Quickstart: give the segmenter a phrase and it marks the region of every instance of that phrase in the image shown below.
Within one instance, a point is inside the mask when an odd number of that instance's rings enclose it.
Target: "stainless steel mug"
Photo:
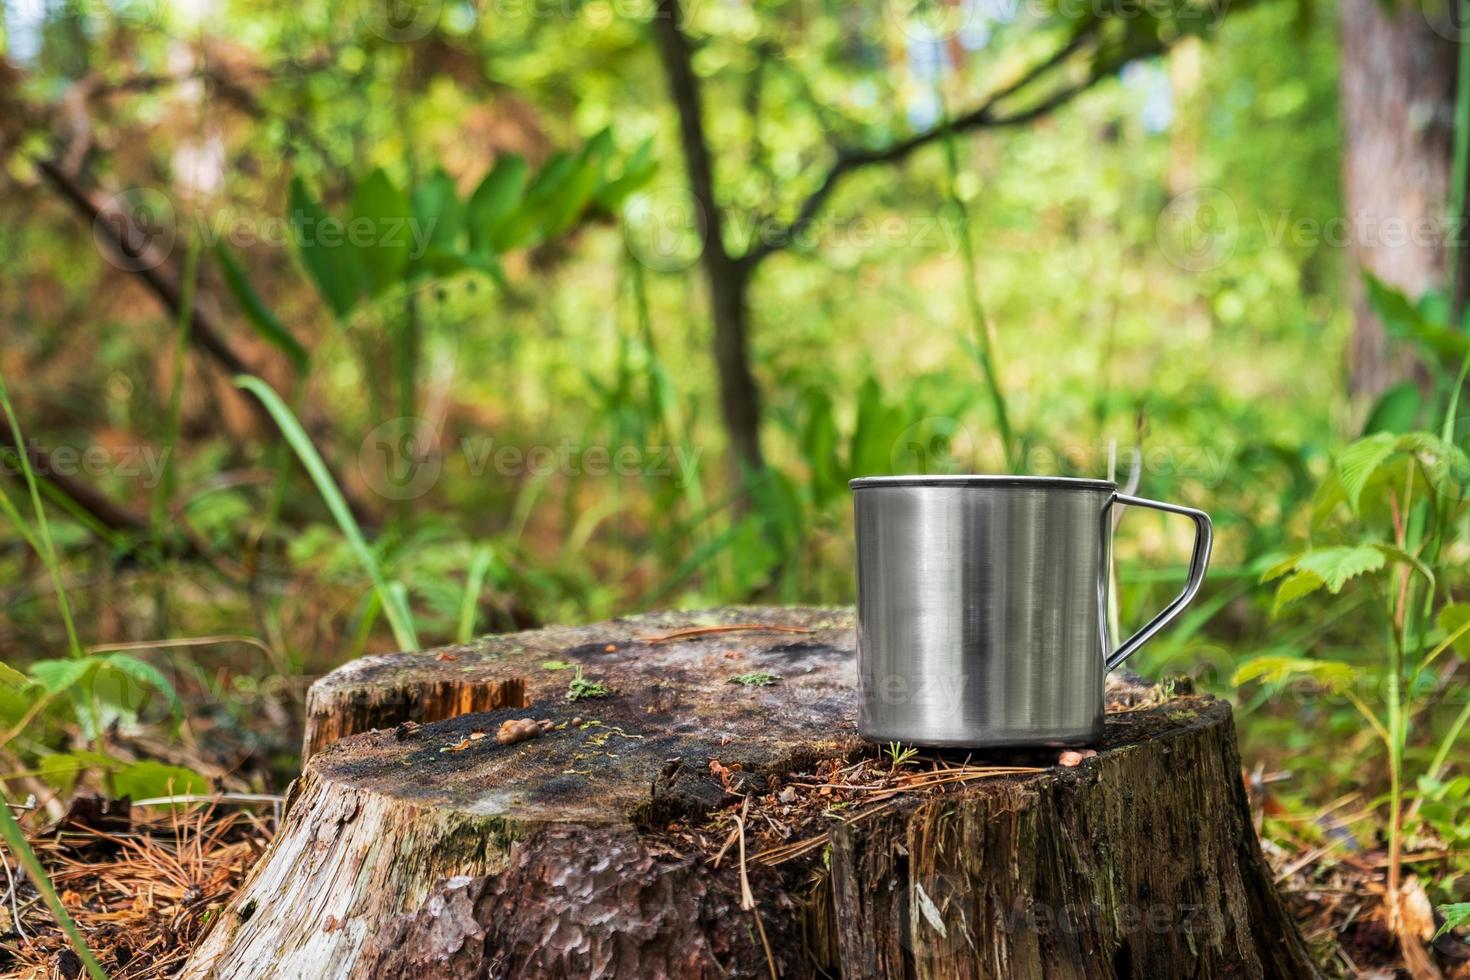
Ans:
[[[1206,572],[1212,537],[1210,518],[1199,510],[1125,495],[1107,481],[1013,476],[896,476],[853,479],[857,550],[860,731],[870,739],[936,746],[1074,745],[1092,742],[1102,735],[1104,677],[1173,619],[1197,593]],[[1185,590],[1127,641],[1110,651],[1107,614],[1112,544],[1112,509],[1117,504],[1148,507],[1192,518],[1196,536]]]

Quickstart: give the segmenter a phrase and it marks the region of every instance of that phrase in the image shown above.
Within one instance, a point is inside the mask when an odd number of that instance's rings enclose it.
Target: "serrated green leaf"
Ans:
[[[354,191],[347,239],[356,252],[357,262],[363,273],[364,288],[369,296],[377,296],[401,282],[414,243],[409,223],[412,216],[409,200],[381,168],[376,168]]]
[[[1321,588],[1325,583],[1320,576],[1310,571],[1296,571],[1281,582],[1276,593],[1273,609],[1273,616],[1278,614],[1288,604]]]
[[[489,254],[493,250],[494,236],[497,228],[517,207],[525,190],[529,170],[524,158],[517,154],[507,154],[500,157],[472,194],[467,206],[467,224],[471,251]]]
[[[288,194],[289,219],[292,226],[299,255],[323,299],[338,319],[344,319],[357,302],[362,292],[362,273],[356,262],[355,254],[346,241],[346,230],[339,221],[325,211],[300,177],[292,177]]]
[[[1444,922],[1437,931],[1432,939],[1437,940],[1452,930],[1470,924],[1470,902],[1445,904],[1437,906],[1437,910],[1443,918]]]
[[[1337,457],[1336,472],[1344,490],[1348,504],[1354,512],[1358,512],[1362,492],[1368,481],[1377,470],[1396,450],[1397,437],[1393,433],[1381,432],[1359,440],[1345,448]]]
[[[1386,564],[1388,556],[1382,548],[1376,545],[1340,546],[1315,549],[1303,553],[1277,567],[1282,572],[1290,570],[1315,574],[1332,594],[1337,594],[1348,581],[1360,575],[1380,569]]]
[[[1271,685],[1302,677],[1310,678],[1323,687],[1334,690],[1348,688],[1353,682],[1357,673],[1352,665],[1344,662],[1295,657],[1271,655],[1258,657],[1244,664],[1233,673],[1232,684],[1239,686],[1253,681]]]
[[[30,676],[50,694],[54,695],[62,693],[82,682],[98,667],[99,661],[93,657],[60,660],[43,660],[33,663],[30,668]]]
[[[259,336],[282,352],[290,361],[298,374],[306,372],[309,354],[257,294],[244,271],[222,240],[214,246],[213,253],[227,287],[251,325]]]

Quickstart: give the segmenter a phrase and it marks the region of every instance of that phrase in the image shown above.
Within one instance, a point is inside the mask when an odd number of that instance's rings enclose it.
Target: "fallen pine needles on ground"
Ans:
[[[30,840],[67,908],[103,967],[114,980],[135,980],[172,976],[178,971],[214,916],[224,907],[275,832],[269,805],[259,814],[213,802],[138,808],[84,797],[76,800],[61,823]],[[12,860],[7,862],[8,879],[0,882],[7,895],[0,911],[0,975],[26,977],[77,976],[81,964],[31,883],[23,880]]]

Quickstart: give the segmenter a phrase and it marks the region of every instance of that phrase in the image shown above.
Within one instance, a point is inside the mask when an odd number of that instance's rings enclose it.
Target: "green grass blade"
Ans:
[[[294,415],[271,387],[259,378],[244,375],[235,377],[236,385],[256,396],[266,408],[312,480],[359,562],[370,578],[398,645],[405,651],[418,649],[418,642],[411,613],[401,590],[395,591],[383,576],[377,560],[367,543],[341,492],[314,446]]]
[[[490,547],[481,545],[474,553],[467,573],[465,587],[461,602],[458,622],[457,637],[458,642],[465,643],[472,639],[477,622],[478,600],[493,559],[493,554]]]
[[[36,537],[42,547],[39,553],[48,570],[58,601],[72,656],[81,657],[85,655],[77,634],[68,597],[65,588],[36,478],[25,450],[26,442],[10,401],[4,379],[0,375],[0,406],[8,422],[16,450],[16,455],[30,494],[36,523]]]
[[[107,980],[107,974],[90,950],[80,931],[63,906],[49,878],[11,811],[8,803],[0,799],[0,835],[40,893],[72,943],[74,950],[94,980]]]

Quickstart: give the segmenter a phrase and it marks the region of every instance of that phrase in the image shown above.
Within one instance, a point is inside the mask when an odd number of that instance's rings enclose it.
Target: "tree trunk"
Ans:
[[[703,614],[667,614],[483,639],[464,647],[359,660],[313,686],[308,743],[321,747],[293,788],[282,830],[184,970],[186,977],[766,977],[1309,977],[1315,971],[1275,892],[1251,824],[1228,704],[1129,684],[1110,688],[1106,732],[1096,757],[1059,767],[1056,750],[891,759],[854,731],[854,635],[849,611],[801,609],[722,609]],[[495,736],[504,722],[524,717],[544,723],[532,738],[504,745]],[[499,700],[521,703],[418,725],[455,705]],[[568,702],[566,692],[597,683],[608,693]]]
[[[1456,51],[1451,28],[1417,4],[1385,4],[1377,0],[1340,0],[1341,53],[1340,92],[1344,121],[1344,194],[1351,234],[1348,255],[1355,326],[1348,349],[1352,391],[1372,397],[1412,374],[1411,358],[1391,351],[1381,323],[1367,306],[1359,270],[1366,269],[1414,299],[1428,289],[1447,286],[1451,235],[1450,214]],[[1462,249],[1461,269],[1470,254]]]
[[[652,24],[670,92],[679,117],[681,142],[692,198],[696,201],[703,242],[700,260],[709,291],[713,332],[713,351],[718,375],[722,416],[735,458],[755,474],[765,468],[759,432],[759,393],[750,368],[748,333],[748,306],[749,264],[732,256],[723,238],[723,214],[714,194],[713,167],[706,139],[699,82],[693,70],[691,44],[681,25],[682,14],[678,0],[658,0]]]

